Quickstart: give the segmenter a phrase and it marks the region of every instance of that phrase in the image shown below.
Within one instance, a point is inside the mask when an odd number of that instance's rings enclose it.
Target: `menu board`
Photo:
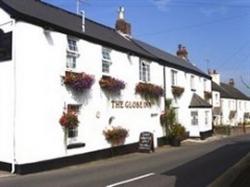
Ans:
[[[142,132],[140,133],[139,142],[139,151],[142,152],[153,152],[154,150],[153,135],[151,132]]]

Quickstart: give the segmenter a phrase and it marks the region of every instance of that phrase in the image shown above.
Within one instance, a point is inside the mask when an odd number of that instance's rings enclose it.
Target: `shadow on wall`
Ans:
[[[166,175],[169,177],[174,175],[176,179],[175,183],[175,187],[184,187],[182,186],[199,187],[207,186],[210,184],[218,177],[235,164],[249,152],[250,148],[250,142],[237,142],[237,143],[221,147],[212,152],[205,155],[187,163],[171,170],[163,173],[160,175]]]

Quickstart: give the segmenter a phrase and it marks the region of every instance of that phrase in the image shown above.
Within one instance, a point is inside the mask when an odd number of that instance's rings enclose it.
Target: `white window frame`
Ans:
[[[150,82],[150,75],[151,77],[150,72],[150,62],[145,60],[146,59],[140,59],[139,66],[139,80],[145,82]]]
[[[67,130],[67,145],[76,144],[74,143],[79,143],[79,136],[78,136],[79,134],[78,127],[74,127],[76,128],[68,129]],[[80,109],[81,105],[77,104],[67,104],[67,108],[66,111],[69,112],[69,106],[78,107],[77,111],[74,113],[78,114],[80,113]],[[71,137],[69,136],[70,132],[71,130],[71,133],[75,133],[75,136]]]
[[[173,86],[177,86],[177,73],[179,73],[175,70],[171,70],[171,85]]]
[[[198,125],[198,111],[191,111],[191,125]]]
[[[203,79],[204,89],[204,91],[208,91],[207,88],[207,80],[205,79]]]
[[[109,74],[110,72],[110,67],[112,63],[111,54],[111,49],[104,47],[102,47],[102,73]]]
[[[67,39],[67,53],[66,57],[67,57],[66,63],[66,67],[71,69],[75,69],[76,67],[77,59],[79,56],[78,48],[77,43],[78,43],[78,39],[77,39],[73,37],[68,36]]]
[[[196,90],[195,85],[195,77],[196,76],[192,75],[190,77],[190,86],[192,91],[195,91]]]
[[[205,111],[205,125],[208,125],[209,119],[209,111]]]

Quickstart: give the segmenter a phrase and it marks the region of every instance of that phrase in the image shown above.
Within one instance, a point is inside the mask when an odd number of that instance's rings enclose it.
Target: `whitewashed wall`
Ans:
[[[102,75],[102,46],[82,40],[78,42],[80,56],[77,62],[77,68],[73,71],[82,72],[94,75],[96,81],[92,88],[84,94],[76,96],[63,85],[62,81],[66,68],[67,35],[53,31],[47,31],[40,27],[20,21],[16,23],[15,32],[15,40],[16,84],[14,84],[14,69],[13,62],[0,63],[0,147],[0,161],[12,162],[13,146],[13,119],[16,123],[16,146],[15,144],[17,164],[21,164],[34,162],[88,152],[102,149],[110,147],[103,135],[103,131],[108,125],[108,121],[110,117],[114,117],[113,126],[121,126],[129,130],[129,136],[126,140],[125,144],[138,142],[140,132],[147,131],[154,133],[156,145],[156,138],[163,136],[163,131],[159,121],[159,114],[164,110],[163,101],[163,97],[159,103],[154,105],[149,109],[124,109],[112,108],[111,100],[132,101],[142,101],[141,97],[135,94],[135,87],[139,80],[139,57],[133,56],[129,61],[127,54],[114,50],[111,53],[112,64],[110,68],[110,76],[126,81],[126,87],[121,93],[120,97],[115,97],[107,95],[101,90],[98,83]],[[59,119],[67,104],[82,104],[79,116],[80,122],[78,140],[87,144],[85,147],[66,151],[64,141],[64,133],[62,128],[59,123]],[[178,118],[181,124],[185,126],[188,131],[192,130],[190,123],[191,123],[189,106],[193,93],[190,87],[190,78],[191,74],[178,70],[178,85],[186,88],[181,98],[177,99],[174,104],[178,107]],[[163,67],[152,61],[150,68],[151,68],[151,83],[156,84],[163,87]],[[166,76],[167,98],[173,98],[171,88],[171,68],[166,68]],[[196,93],[202,97],[204,94],[204,86],[203,79],[195,75]],[[199,115],[200,121],[198,133],[202,130],[211,130],[202,123],[202,115]],[[10,19],[7,14],[0,11],[0,23]],[[208,90],[211,89],[211,81],[207,80]],[[16,101],[16,116],[14,117],[14,101]],[[16,92],[14,92],[14,86],[12,85],[16,85]],[[14,93],[16,94],[16,100],[14,100]],[[12,29],[10,26],[4,29]],[[201,113],[204,109],[198,109]]]
[[[110,75],[126,82],[126,88],[122,92],[119,98],[110,98],[106,96],[100,88],[98,82],[102,75],[101,69],[102,63],[102,46],[81,40],[78,42],[80,56],[77,62],[77,66],[76,71],[94,75],[96,81],[91,90],[81,96],[76,96],[66,89],[62,82],[61,76],[63,76],[66,69],[66,61],[67,35],[52,31],[44,32],[43,28],[38,27],[27,23],[19,22],[17,25],[17,79],[17,139],[17,156],[18,164],[32,162],[93,151],[110,147],[103,135],[103,130],[108,124],[108,119],[113,116],[115,119],[112,125],[117,126],[123,126],[129,130],[129,136],[124,143],[133,143],[138,141],[140,132],[147,130],[154,133],[156,142],[156,138],[163,135],[162,129],[159,122],[159,115],[163,109],[162,101],[159,105],[155,105],[150,109],[112,109],[111,100],[136,101],[141,101],[140,96],[135,95],[135,87],[139,80],[139,58],[133,55],[131,63],[127,58],[127,54],[112,50],[111,54],[112,62],[110,70]],[[79,141],[86,143],[86,147],[65,151],[64,143],[64,133],[58,121],[66,104],[82,104],[79,118],[80,122],[79,127]],[[163,71],[161,66],[155,63],[151,63],[151,82],[163,87]]]
[[[166,67],[166,97],[173,100],[173,106],[176,107],[177,113],[177,118],[178,122],[182,124],[186,129],[186,130],[190,132],[190,136],[194,136],[199,137],[200,135],[201,129],[205,131],[206,127],[207,128],[202,121],[204,120],[203,118],[203,114],[199,116],[199,124],[200,125],[196,126],[191,125],[191,109],[189,109],[189,108],[193,94],[195,93],[197,94],[204,99],[204,92],[205,90],[209,92],[211,92],[211,80],[208,79],[203,77],[181,71],[177,69],[171,68]],[[177,86],[185,88],[184,89],[184,91],[180,98],[174,98],[173,93],[172,95],[171,71],[173,70],[177,72]],[[195,89],[197,89],[194,91],[191,90],[191,76],[194,76]],[[212,128],[212,115],[211,110],[209,107],[208,111],[210,111],[209,123],[211,124],[209,130],[213,129]],[[202,111],[199,113],[202,113],[203,109],[196,109],[198,111]],[[206,84],[204,84],[204,79],[206,79]]]
[[[13,115],[14,117],[14,64],[12,60],[8,61],[0,62],[0,161],[7,162],[12,162],[13,158],[13,139],[14,133],[13,128],[14,120]],[[1,29],[6,33],[12,31],[14,22],[12,22],[12,19],[4,11],[0,9],[0,29]]]

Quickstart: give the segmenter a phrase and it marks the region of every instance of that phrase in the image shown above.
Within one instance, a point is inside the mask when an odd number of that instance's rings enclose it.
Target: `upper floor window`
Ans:
[[[191,90],[195,91],[196,90],[195,87],[195,77],[192,75],[191,74],[190,81]]]
[[[204,91],[208,91],[207,88],[207,80],[205,79],[203,79],[203,83]]]
[[[172,86],[177,86],[177,71],[173,70],[171,70],[171,82]]]
[[[79,56],[77,44],[77,40],[73,38],[69,37],[68,37],[67,41],[68,43],[67,54],[67,58],[66,67],[69,68],[76,68],[76,63],[77,59]]]
[[[140,60],[139,67],[139,78],[141,81],[145,81],[146,82],[150,81],[150,63],[144,60]]]
[[[110,65],[112,64],[111,61],[112,63],[111,58],[111,54],[110,56],[111,50],[107,48],[104,48],[103,46],[102,51],[102,72],[105,73],[109,73],[110,71]]]
[[[12,32],[4,33],[0,28],[0,62],[10,60],[12,59]]]

